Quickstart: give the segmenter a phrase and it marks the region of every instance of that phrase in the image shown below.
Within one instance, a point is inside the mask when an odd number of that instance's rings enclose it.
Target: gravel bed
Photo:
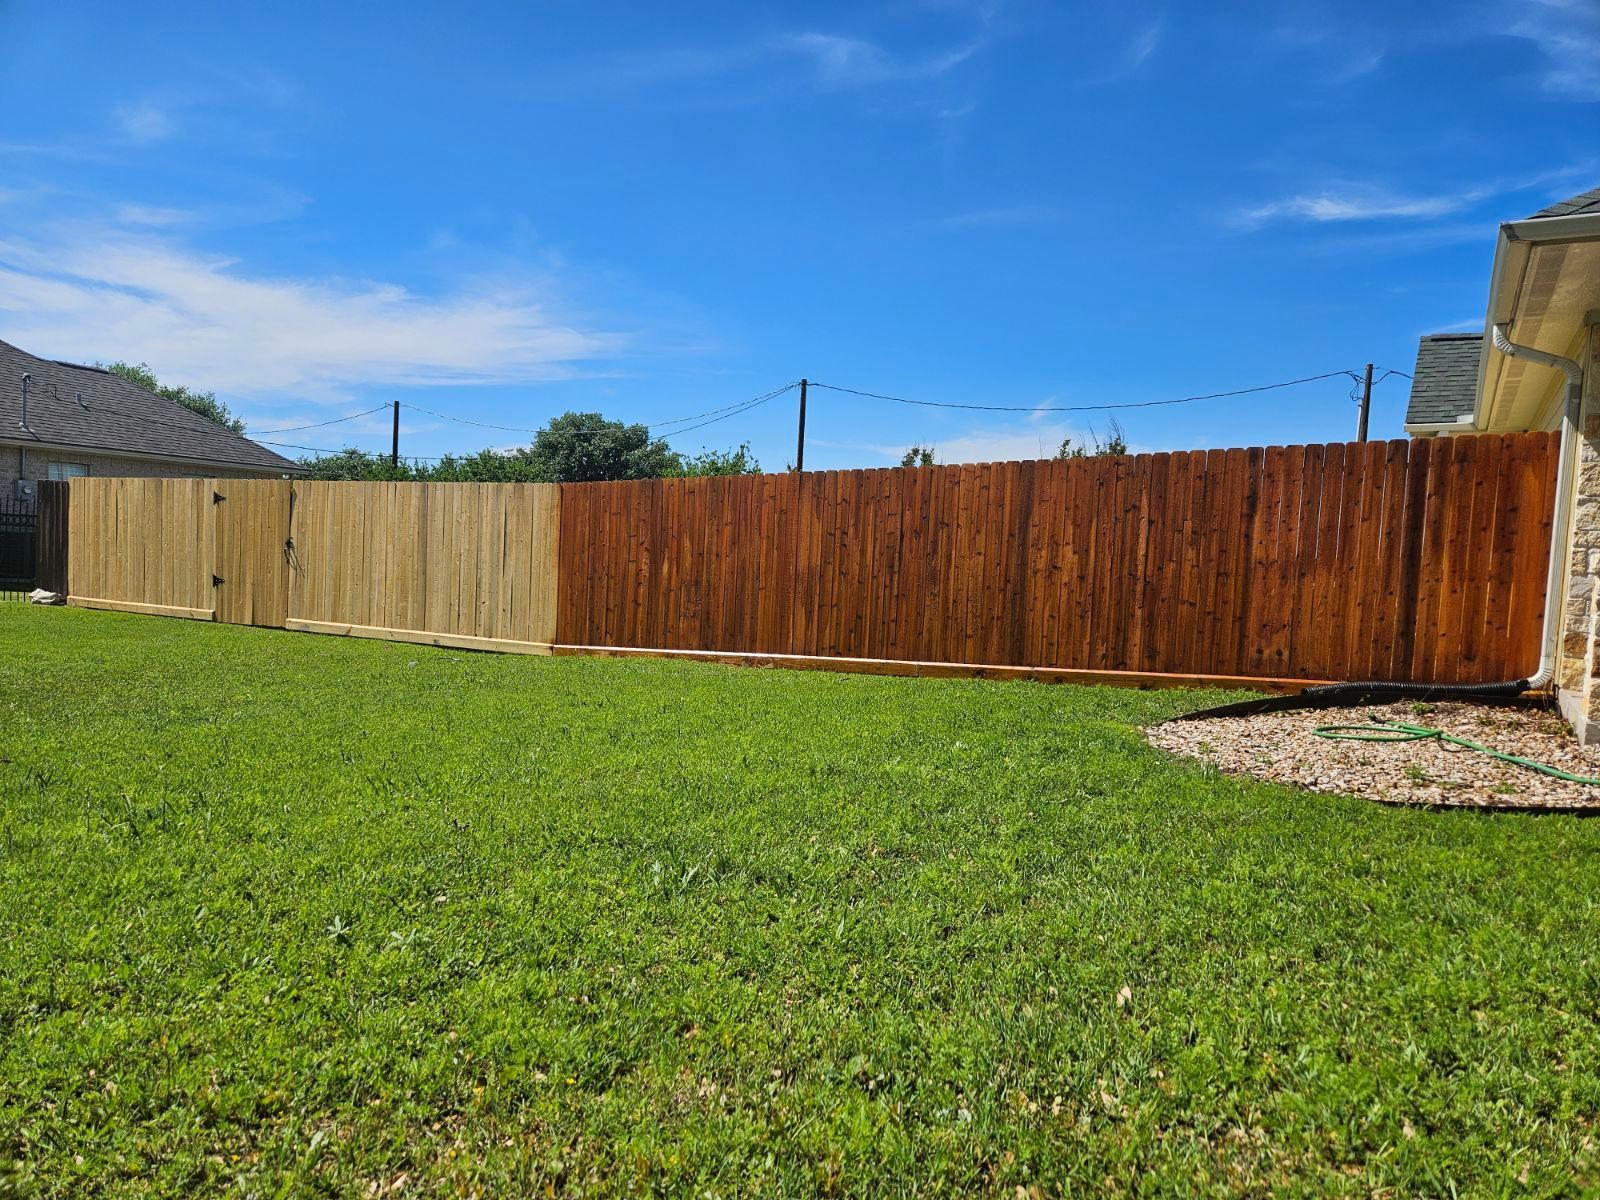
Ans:
[[[1294,711],[1253,716],[1168,722],[1145,730],[1152,744],[1175,753],[1199,758],[1224,771],[1302,787],[1316,792],[1352,795],[1390,804],[1520,810],[1600,810],[1600,789],[1556,779],[1437,739],[1391,743],[1332,740],[1313,734],[1319,724],[1361,725],[1374,721],[1393,721],[1440,729],[1496,749],[1590,777],[1600,777],[1600,747],[1580,747],[1567,723],[1554,711],[1451,703],[1402,702],[1361,708]]]

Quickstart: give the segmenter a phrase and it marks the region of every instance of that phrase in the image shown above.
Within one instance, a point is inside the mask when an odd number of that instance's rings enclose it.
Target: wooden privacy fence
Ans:
[[[1375,679],[1477,682],[1526,676],[1538,659],[1558,438],[1539,433],[957,466],[569,485],[363,484],[212,480],[74,480],[70,497],[70,588],[76,603],[292,628],[527,652],[666,651],[918,673],[978,668],[1050,678],[1244,679],[1290,686],[1301,680]]]
[[[78,605],[228,622],[489,649],[548,653],[555,631],[554,582],[558,492],[556,485],[364,484],[225,479],[78,479],[72,481],[69,520],[68,602]]]
[[[65,481],[47,481],[37,483],[37,532],[35,574],[35,586],[58,594],[67,592],[67,567],[69,483]]]
[[[937,467],[567,486],[562,492],[560,642],[595,647],[638,647],[1101,671],[1294,679],[1484,680],[1522,677],[1537,663],[1553,496],[1555,435],[1527,434]]]
[[[294,484],[288,628],[314,632],[337,633],[528,653],[548,653],[555,638],[555,580],[559,493],[557,485],[358,483]]]

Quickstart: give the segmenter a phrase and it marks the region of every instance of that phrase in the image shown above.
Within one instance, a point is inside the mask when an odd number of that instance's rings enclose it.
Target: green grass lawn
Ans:
[[[1546,1195],[1596,1188],[1600,1103],[1600,821],[1401,811],[1224,778],[1146,747],[1137,726],[1222,696],[765,671],[668,662],[526,659],[110,614],[0,605],[0,1195],[1019,1194]]]

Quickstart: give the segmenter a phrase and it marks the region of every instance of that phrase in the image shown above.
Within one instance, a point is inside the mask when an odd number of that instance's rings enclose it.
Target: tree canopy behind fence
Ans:
[[[453,482],[531,482],[568,483],[698,476],[761,474],[761,469],[747,442],[732,450],[703,449],[699,454],[685,454],[673,449],[664,439],[652,437],[648,426],[606,419],[600,413],[567,412],[549,422],[528,445],[501,449],[487,448],[471,454],[446,455],[436,459],[403,459],[391,463],[391,456],[347,448],[336,453],[306,456],[299,461],[316,480]]]

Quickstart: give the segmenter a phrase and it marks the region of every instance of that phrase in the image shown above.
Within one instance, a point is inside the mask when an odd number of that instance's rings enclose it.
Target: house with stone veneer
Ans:
[[[1562,431],[1541,673],[1556,685],[1562,708],[1584,741],[1600,740],[1600,511],[1600,187],[1499,227],[1483,332],[1427,335],[1421,339],[1404,428],[1417,438],[1535,430]]]
[[[131,381],[100,368],[40,358],[0,340],[0,496],[27,498],[35,481],[90,476],[286,477],[305,473],[299,464]]]

